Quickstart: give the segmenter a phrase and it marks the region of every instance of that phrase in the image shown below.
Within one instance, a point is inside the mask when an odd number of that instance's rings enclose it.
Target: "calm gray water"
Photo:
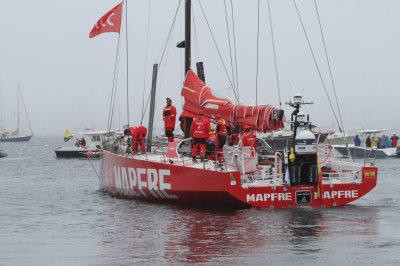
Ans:
[[[334,265],[376,264],[389,265],[400,265],[400,159],[389,159],[378,161],[379,171],[378,186],[367,196],[346,207],[323,209],[270,210],[252,209],[229,211],[192,209],[167,205],[150,204],[113,198],[98,191],[98,179],[91,165],[87,160],[67,159],[57,159],[53,151],[64,143],[61,136],[48,138],[35,136],[29,143],[0,143],[0,149],[6,150],[10,156],[0,159],[0,265],[109,265],[132,264],[184,264],[190,262],[209,264],[290,265]],[[99,170],[99,162],[95,161],[94,166]]]

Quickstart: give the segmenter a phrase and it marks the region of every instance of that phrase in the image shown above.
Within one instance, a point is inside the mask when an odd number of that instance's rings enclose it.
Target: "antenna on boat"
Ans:
[[[292,112],[291,118],[292,116],[293,134],[293,144],[294,146],[297,131],[298,125],[299,127],[299,122],[297,117],[299,113],[300,109],[301,106],[304,105],[309,104],[313,104],[313,102],[305,102],[303,99],[302,94],[298,93],[297,92],[294,96],[294,100],[293,102],[291,101],[284,103],[294,108],[296,109]]]

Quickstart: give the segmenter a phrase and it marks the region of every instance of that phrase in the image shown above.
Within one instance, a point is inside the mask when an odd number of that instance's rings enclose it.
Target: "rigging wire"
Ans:
[[[235,28],[234,15],[234,11],[233,0],[231,0],[231,12],[232,28],[233,34],[234,50],[235,60],[236,84],[236,88],[237,100],[237,104],[239,104],[239,98],[240,100],[239,91],[239,83],[238,70],[237,57],[236,40]]]
[[[178,3],[178,5],[174,15],[174,18],[170,28],[169,32],[165,41],[164,45],[160,51],[161,55],[160,59],[158,61],[159,66],[161,66],[162,60],[163,60],[169,43],[171,39],[173,30],[176,24],[176,21],[179,9],[181,2],[181,0]],[[143,120],[144,114],[146,111],[147,110],[151,95],[151,91],[148,96],[144,110],[142,113],[141,121]],[[160,71],[160,68],[158,68],[157,73]],[[168,56],[168,51],[166,56],[167,58]]]
[[[299,19],[309,47],[311,53],[318,73],[323,87],[329,103],[335,119],[338,124],[339,124],[338,119],[331,100],[327,91],[327,89],[321,73],[320,69],[316,60],[316,58],[306,31],[305,28],[304,24],[299,11],[298,7],[296,3],[296,0],[293,0]]]
[[[256,54],[256,107],[258,104],[258,81],[259,63],[259,40],[260,22],[260,0],[258,0],[257,13],[257,29]]]
[[[129,52],[128,46],[129,48],[128,41],[128,1],[124,1],[125,3],[125,18],[126,42],[126,61],[127,59],[126,66],[126,72],[127,78],[126,82],[127,82],[126,86],[127,98],[127,121],[128,127],[130,123],[129,114],[129,57],[128,50]]]
[[[192,17],[194,33],[194,37],[196,46],[196,57],[198,61],[201,61],[200,57],[198,41],[197,30],[196,26],[194,13],[192,9]],[[192,8],[193,10],[193,5]]]
[[[100,180],[100,176],[97,171],[95,167],[92,162],[92,161],[88,156],[88,160],[92,167],[95,173]],[[100,170],[100,174],[102,171],[102,167]]]
[[[115,98],[117,82],[119,56],[120,50],[120,46],[121,34],[119,34],[118,37],[117,45],[117,49],[115,57],[114,69],[113,74],[112,89],[111,93],[109,110],[108,125],[108,130],[110,133],[111,129],[111,126],[113,118],[114,106],[115,102]]]
[[[277,87],[278,91],[279,103],[280,108],[282,108],[282,105],[280,87],[278,71],[277,59],[275,45],[274,35],[272,22],[271,9],[270,4],[270,0],[267,0],[268,7],[268,11],[271,36],[272,44],[274,59],[275,68]]]
[[[172,32],[174,28],[176,21],[177,16],[181,2],[183,0],[180,0],[178,4],[178,6],[175,13],[173,21],[168,34],[163,48],[160,50],[162,51],[161,58],[158,60],[160,65],[161,65],[161,63],[165,54],[166,49],[171,38],[172,34]]]
[[[231,44],[230,31],[228,19],[228,14],[227,9],[226,0],[224,0],[225,16],[227,32],[228,41],[229,49],[230,59],[231,69],[231,73],[233,81],[233,89],[235,92],[236,88],[235,89],[236,84],[235,75],[233,65],[232,48]]]
[[[324,48],[325,55],[328,67],[331,82],[334,94],[339,117],[340,121],[340,124],[339,129],[342,134],[343,132],[343,139],[345,143],[350,158],[352,158],[350,150],[348,146],[345,130],[344,125],[338,100],[336,91],[336,87],[334,81],[333,75],[329,58],[326,45],[325,38],[323,33],[322,26],[316,1],[317,0],[314,0],[314,4],[317,16],[321,34],[322,39]],[[353,160],[354,162],[354,157]]]
[[[202,11],[202,13],[204,17],[211,35],[214,42],[214,44],[218,52],[218,54],[222,63],[226,74],[229,82],[232,88],[234,87],[230,78],[229,74],[227,70],[226,65],[222,57],[222,55],[218,46],[216,42],[216,40],[212,31],[209,23],[200,0],[198,2]],[[238,97],[236,93],[236,91],[234,91],[235,97],[237,102],[239,101]]]
[[[148,3],[148,13],[147,24],[146,43],[146,47],[144,67],[144,78],[143,83],[142,102],[142,112],[141,116],[140,125],[142,125],[145,112],[144,107],[144,103],[146,87],[147,70],[148,56],[148,49],[150,26],[150,16],[151,4],[151,0],[149,0]]]
[[[317,5],[316,0],[314,0],[314,3],[318,20],[321,34],[322,39],[326,58],[330,76],[331,81],[334,94],[340,121],[341,123],[341,127],[342,127],[340,131],[342,131],[342,129],[344,134],[344,129],[343,121],[339,105],[336,91],[336,87],[334,83],[333,74],[331,67],[330,61],[328,55],[325,39],[322,28],[322,26],[321,22]]]

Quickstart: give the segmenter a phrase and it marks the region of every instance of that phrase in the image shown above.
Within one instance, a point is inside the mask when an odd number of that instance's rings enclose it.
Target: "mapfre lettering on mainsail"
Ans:
[[[164,169],[142,168],[118,167],[114,167],[114,176],[116,188],[119,192],[126,194],[130,194],[138,197],[142,196],[147,197],[152,196],[156,198],[162,198],[177,199],[177,196],[168,194],[165,190],[171,190],[171,183],[166,183],[164,177],[170,175],[170,170]]]

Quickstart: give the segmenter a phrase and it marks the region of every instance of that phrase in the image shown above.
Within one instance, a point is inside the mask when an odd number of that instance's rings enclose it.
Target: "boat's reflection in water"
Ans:
[[[120,201],[112,215],[107,216],[110,220],[105,222],[109,228],[105,228],[101,254],[98,259],[100,263],[132,263],[149,262],[162,263],[185,262],[210,263],[264,263],[267,258],[269,264],[276,263],[289,262],[294,259],[299,260],[298,256],[303,254],[310,255],[314,258],[329,257],[325,252],[349,247],[340,244],[346,238],[350,238],[356,242],[363,236],[377,234],[377,215],[378,209],[353,206],[347,206],[342,208],[318,209],[290,209],[268,210],[249,209],[241,210],[209,210],[150,204],[144,203],[134,203],[127,201]],[[304,263],[308,258],[302,258]],[[114,257],[113,261],[107,260]]]

